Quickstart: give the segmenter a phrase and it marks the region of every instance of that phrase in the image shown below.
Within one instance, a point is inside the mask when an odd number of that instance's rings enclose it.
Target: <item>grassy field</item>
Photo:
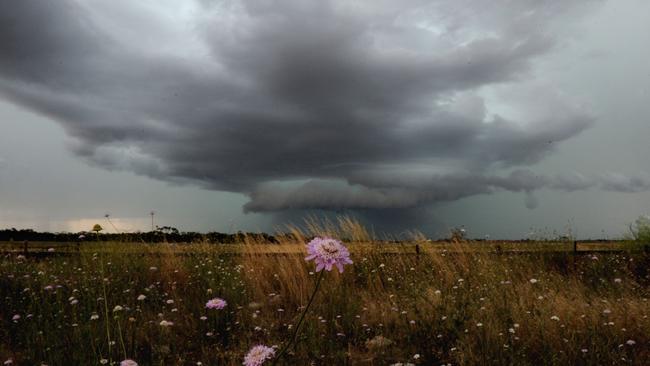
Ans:
[[[449,243],[374,244],[362,227],[349,225],[313,227],[309,233],[294,231],[294,238],[275,246],[252,242],[239,245],[175,244],[85,243],[79,252],[65,246],[44,245],[55,250],[42,257],[5,252],[0,262],[0,361],[11,361],[15,365],[80,365],[117,364],[128,357],[143,365],[241,365],[246,352],[256,344],[281,347],[291,336],[317,281],[313,263],[305,261],[305,244],[313,234],[347,238],[353,262],[343,273],[326,272],[295,344],[277,364],[296,365],[388,365],[410,363],[416,365],[561,365],[650,364],[650,255],[627,243],[618,243],[615,251],[572,254],[572,243],[523,245],[512,243]],[[207,309],[205,303],[216,296],[227,301],[225,309]],[[420,255],[414,255],[416,244],[420,245]]]

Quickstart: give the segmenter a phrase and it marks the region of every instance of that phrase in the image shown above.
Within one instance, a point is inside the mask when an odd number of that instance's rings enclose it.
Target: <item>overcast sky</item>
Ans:
[[[416,229],[433,236],[446,236],[450,227],[464,225],[473,237],[523,238],[530,234],[570,233],[579,237],[620,237],[638,215],[650,213],[650,2],[639,0],[595,1],[483,0],[263,1],[16,1],[0,0],[0,226],[57,231],[88,230],[108,212],[120,231],[148,230],[153,209],[157,224],[199,231],[272,230],[309,213],[356,215],[377,233]]]

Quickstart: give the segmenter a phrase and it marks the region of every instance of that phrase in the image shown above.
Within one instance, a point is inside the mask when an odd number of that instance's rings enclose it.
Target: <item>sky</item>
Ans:
[[[357,217],[375,233],[399,236],[415,229],[433,237],[445,237],[451,228],[463,225],[471,236],[511,239],[568,234],[579,238],[622,237],[636,217],[650,213],[650,119],[650,2],[640,0],[506,1],[457,0],[369,1],[100,1],[0,1],[0,226],[53,231],[82,231],[104,222],[107,213],[119,231],[150,230],[152,210],[156,226],[170,225],[186,231],[276,231],[309,215],[332,217],[346,215]]]

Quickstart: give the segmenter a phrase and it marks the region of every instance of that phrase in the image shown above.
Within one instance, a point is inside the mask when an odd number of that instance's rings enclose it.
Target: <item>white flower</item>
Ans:
[[[138,301],[144,301],[146,298],[147,297],[143,294],[140,294],[137,298]]]
[[[159,324],[161,325],[159,326],[168,327],[174,325],[174,323],[170,321],[164,320],[162,320]]]
[[[96,314],[92,314],[90,318],[90,320],[95,320],[99,319],[99,316]]]
[[[125,308],[121,307],[123,306],[117,305],[113,308],[113,312],[118,312],[123,310]]]
[[[636,344],[636,342],[635,341],[630,339],[631,340],[626,341],[626,344],[632,346]]]
[[[538,282],[538,280],[534,278],[532,278],[528,281],[532,284],[534,284]]]
[[[549,319],[556,321],[559,321],[560,319],[558,316],[554,315]]]

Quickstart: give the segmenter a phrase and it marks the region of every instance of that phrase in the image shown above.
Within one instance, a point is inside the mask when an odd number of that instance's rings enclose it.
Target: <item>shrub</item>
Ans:
[[[650,243],[650,216],[646,215],[641,215],[635,220],[634,224],[630,224],[630,230],[634,239],[635,240],[643,242]]]

